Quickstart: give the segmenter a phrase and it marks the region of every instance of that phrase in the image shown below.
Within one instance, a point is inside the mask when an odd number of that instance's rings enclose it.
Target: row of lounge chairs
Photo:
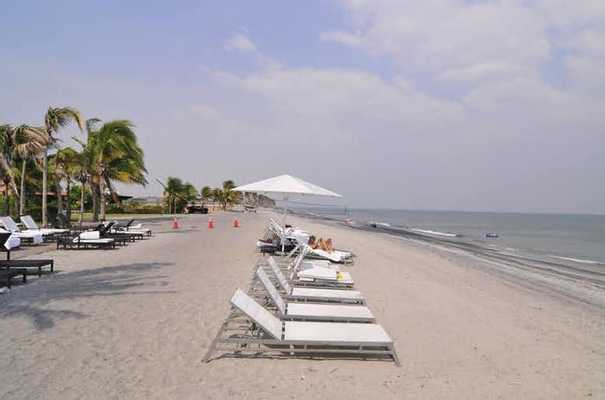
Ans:
[[[151,229],[145,228],[138,224],[135,228],[131,227],[134,220],[130,220],[127,224],[122,225],[114,221],[106,224],[100,224],[91,230],[80,232],[74,232],[70,234],[59,237],[57,241],[57,249],[61,248],[66,249],[78,249],[97,248],[110,249],[114,248],[118,245],[124,245],[137,240],[141,240],[152,235]]]
[[[17,248],[23,243],[36,244],[53,241],[57,242],[57,248],[87,248],[91,247],[110,248],[150,236],[152,233],[150,229],[145,228],[140,224],[134,225],[134,218],[127,222],[112,222],[100,224],[91,230],[83,231],[76,229],[39,228],[31,216],[21,216],[21,222],[26,229],[21,229],[17,223],[9,216],[2,216],[0,220],[1,226],[0,233],[12,233],[7,243],[9,248]]]
[[[352,275],[344,269],[344,265],[310,258],[311,249],[297,241],[288,254],[261,257],[256,264],[252,284],[247,292],[237,289],[230,301],[232,308],[205,356],[204,361],[210,361],[215,353],[220,357],[243,357],[247,356],[284,357],[304,356],[314,358],[340,358],[391,359],[399,366],[399,360],[392,340],[383,328],[376,322],[376,318],[371,311],[363,294],[355,289]]]
[[[54,272],[54,261],[50,259],[33,259],[11,260],[11,250],[20,247],[22,243],[39,244],[43,242],[55,241],[58,249],[114,248],[118,245],[125,245],[152,235],[151,229],[145,228],[140,224],[135,225],[133,220],[126,222],[112,222],[101,224],[90,230],[39,228],[31,216],[22,216],[21,221],[25,229],[21,228],[10,216],[0,217],[0,224],[5,228],[0,228],[0,246],[6,253],[6,260],[0,260],[0,286],[5,285],[10,288],[15,278],[21,278],[22,282],[26,282],[29,275],[41,276],[45,274]]]

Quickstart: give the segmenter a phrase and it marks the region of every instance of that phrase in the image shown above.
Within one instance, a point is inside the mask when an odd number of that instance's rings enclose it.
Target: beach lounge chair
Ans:
[[[339,250],[335,250],[331,253],[320,249],[312,249],[308,244],[304,243],[298,243],[292,248],[288,254],[289,257],[293,257],[303,249],[306,251],[305,256],[306,258],[315,262],[320,261],[324,262],[328,262],[336,264],[353,264],[353,255],[351,252],[347,252]]]
[[[339,272],[319,267],[306,269],[301,273],[293,266],[289,266],[283,270],[286,273],[291,284],[295,286],[316,287],[338,289],[350,289],[354,287],[354,282],[349,272]],[[275,263],[277,265],[273,257],[267,257],[267,264]]]
[[[35,231],[21,230],[15,222],[10,216],[4,216],[0,218],[0,222],[4,227],[7,230],[12,233],[16,236],[20,238],[22,243],[24,242],[31,243],[36,245],[43,242],[43,237],[42,233]]]
[[[299,250],[304,249],[306,250],[306,255],[304,256],[310,259],[326,260],[333,263],[337,263],[341,264],[352,263],[352,258],[353,256],[351,252],[344,251],[340,250],[334,250],[330,252],[320,249],[314,249],[310,247],[307,243],[303,242],[298,242],[299,247],[300,246]]]
[[[262,268],[260,266],[255,273],[259,281],[264,289],[269,295],[273,303],[276,307],[280,317],[283,320],[318,321],[349,322],[374,322],[375,318],[369,309],[365,306],[350,304],[330,304],[290,303],[285,301]]]
[[[290,284],[281,270],[273,258],[270,258],[269,263],[270,268],[279,284],[286,293],[287,299],[291,301],[327,302],[346,303],[365,304],[365,299],[361,292],[355,290],[337,289],[330,289],[307,287],[297,287]]]
[[[113,234],[119,234],[132,235],[134,238],[143,240],[145,236],[151,236],[151,230],[146,228],[136,229],[130,227],[130,224],[135,220],[131,220],[126,224],[122,224],[117,221],[112,222],[115,224],[106,232]]]
[[[282,252],[289,251],[295,247],[299,241],[307,243],[311,234],[302,230],[297,229],[293,228],[283,228],[276,222],[271,218],[268,228],[268,232],[272,233],[279,238],[279,243],[277,249],[280,249]],[[266,247],[265,249],[260,249],[267,251]]]
[[[113,230],[121,232],[126,232],[148,236],[152,236],[152,230],[148,228],[143,227],[142,223],[134,224],[135,219],[131,219],[126,223],[119,221],[114,221],[115,223]]]
[[[28,231],[35,232],[40,232],[43,236],[45,238],[49,237],[52,238],[56,235],[65,234],[69,232],[69,229],[47,228],[39,228],[39,227],[30,215],[26,215],[19,218]]]
[[[138,233],[120,232],[113,232],[113,227],[116,222],[111,222],[107,223],[102,223],[93,229],[99,232],[101,238],[112,238],[117,245],[125,246],[129,242],[134,242],[138,239],[143,239],[143,234]]]
[[[380,325],[372,323],[303,322],[295,321],[282,321],[238,288],[231,300],[233,311],[221,327],[204,358],[205,363],[209,361],[213,353],[220,351],[225,356],[243,357],[247,355],[252,357],[265,356],[281,357],[306,356],[316,358],[354,357],[366,359],[391,359],[399,366],[399,360],[395,350],[393,341]]]
[[[289,264],[287,268],[290,274],[290,280],[300,285],[315,286],[335,286],[352,287],[354,282],[349,272],[335,270],[331,268],[327,268],[320,265],[308,264],[309,263],[303,265],[304,255],[304,249],[296,258],[293,262]],[[275,262],[275,260],[270,256],[268,262]]]
[[[282,241],[288,245],[294,243],[298,246],[308,246],[309,240],[311,234],[298,228],[284,228],[271,218],[269,227]],[[308,258],[315,258],[324,260],[328,260],[335,263],[347,263],[352,262],[353,255],[350,251],[336,250],[329,252],[319,249],[313,249],[309,248],[307,255]]]
[[[65,249],[77,249],[100,248],[111,249],[116,247],[116,241],[112,238],[102,238],[99,231],[86,231],[78,234],[61,236],[57,241],[57,250],[62,246]]]

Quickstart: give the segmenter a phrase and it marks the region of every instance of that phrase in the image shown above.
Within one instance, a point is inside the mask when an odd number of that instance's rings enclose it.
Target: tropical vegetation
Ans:
[[[102,121],[96,118],[85,120],[77,109],[70,107],[49,107],[44,116],[42,126],[0,124],[0,185],[4,203],[4,213],[18,215],[31,214],[42,220],[44,227],[49,222],[49,215],[63,214],[69,222],[74,204],[79,203],[80,219],[88,205],[92,210],[93,220],[105,219],[108,204],[121,204],[121,199],[116,190],[116,183],[143,185],[147,184],[144,153],[138,142],[134,124],[127,120]],[[73,125],[86,135],[75,137],[76,147],[63,146],[58,134],[69,125]]]
[[[199,201],[202,207],[207,205],[210,202],[224,210],[235,205],[244,203],[256,206],[269,207],[273,207],[276,203],[266,196],[254,193],[250,193],[245,196],[241,193],[233,190],[236,186],[233,180],[225,180],[220,187],[203,186],[198,194],[190,183],[184,182],[179,178],[173,177],[168,177],[166,184],[162,183],[164,190],[164,206],[169,213],[179,213],[185,211],[186,207],[194,202]]]

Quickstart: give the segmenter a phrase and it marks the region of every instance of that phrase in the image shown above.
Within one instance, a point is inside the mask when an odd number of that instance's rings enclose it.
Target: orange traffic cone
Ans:
[[[233,223],[233,227],[235,228],[239,228],[240,227],[240,223],[238,219],[236,218],[235,218]]]
[[[214,229],[214,223],[211,217],[208,221],[208,229]]]
[[[178,221],[176,217],[174,217],[172,225],[172,229],[179,229],[179,225]]]

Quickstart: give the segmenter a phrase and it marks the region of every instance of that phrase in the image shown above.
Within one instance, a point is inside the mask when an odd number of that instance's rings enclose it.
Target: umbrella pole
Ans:
[[[286,203],[288,199],[288,197],[285,193],[283,197],[284,205],[284,213],[282,223],[284,229],[284,233],[286,228],[287,207]],[[284,253],[285,247],[285,237],[284,235],[284,240],[282,240],[282,253]]]

